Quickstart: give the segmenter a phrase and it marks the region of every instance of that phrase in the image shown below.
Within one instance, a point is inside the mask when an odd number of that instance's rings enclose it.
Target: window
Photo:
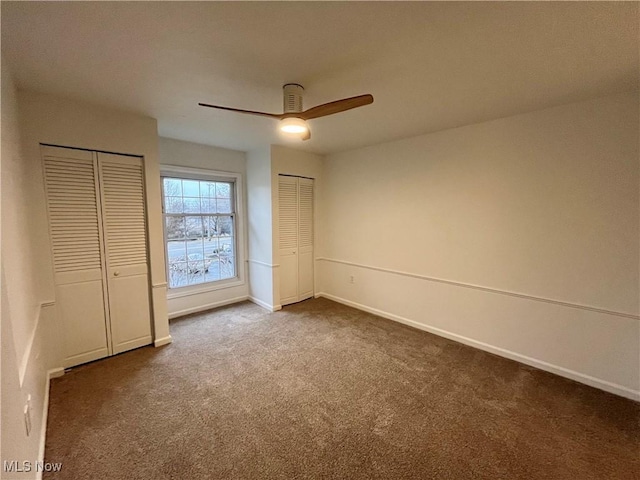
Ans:
[[[237,277],[236,236],[236,180],[232,178],[203,177],[193,178],[178,174],[162,177],[164,222],[169,289],[220,281]]]

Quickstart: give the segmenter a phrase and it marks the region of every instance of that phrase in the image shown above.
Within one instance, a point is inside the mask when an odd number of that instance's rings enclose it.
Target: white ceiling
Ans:
[[[1,2],[3,61],[9,62],[19,88],[48,92],[156,117],[162,136],[248,151],[274,142],[318,153],[329,153],[506,116],[600,95],[638,89],[638,3],[611,2],[516,2],[494,3],[470,2],[26,2]],[[313,138],[307,142],[279,138],[274,120],[198,107],[198,102],[273,112],[282,112],[282,84],[298,82],[306,87],[305,108],[347,97],[371,92],[375,104],[310,122]]]

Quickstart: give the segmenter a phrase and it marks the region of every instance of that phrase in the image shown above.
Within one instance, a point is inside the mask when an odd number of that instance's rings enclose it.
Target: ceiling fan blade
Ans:
[[[305,120],[308,120],[334,114],[373,103],[374,100],[372,95],[366,94],[335,101],[317,106],[295,115]]]
[[[276,114],[264,112],[246,110],[228,107],[213,105],[208,104],[204,103],[199,103],[200,106],[208,107],[218,109],[236,112],[248,114],[268,117],[278,119],[284,118],[282,114]]]

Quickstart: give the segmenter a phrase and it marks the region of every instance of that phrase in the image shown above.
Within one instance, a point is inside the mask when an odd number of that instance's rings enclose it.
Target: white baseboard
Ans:
[[[508,350],[424,324],[393,314],[320,291],[315,297],[323,297],[351,307],[431,333],[461,343],[546,371],[629,399],[640,401],[640,391],[633,390],[624,386],[610,382],[555,365]]]
[[[227,305],[244,301],[250,299],[250,297],[246,296],[235,297],[233,298],[207,304],[174,312],[169,313],[168,318],[172,319],[187,315],[189,314],[196,313]]]
[[[60,377],[64,375],[65,371],[63,367],[61,367],[57,368],[51,369],[47,372],[50,379],[52,379]]]
[[[164,337],[154,340],[154,347],[158,347],[166,345],[172,343],[172,337],[169,335]]]
[[[252,296],[247,297],[250,301],[271,312],[274,312],[282,309],[282,305],[271,305],[267,303]]]

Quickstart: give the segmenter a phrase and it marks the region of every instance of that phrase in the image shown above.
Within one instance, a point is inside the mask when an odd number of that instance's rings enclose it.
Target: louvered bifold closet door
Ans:
[[[279,175],[278,195],[279,205],[280,298],[281,306],[304,300],[313,296],[314,291],[313,282],[313,179],[282,175]]]
[[[313,296],[314,291],[313,278],[313,247],[314,243],[313,220],[313,179],[305,178],[299,178],[298,197],[298,220],[299,224],[298,237],[298,301],[304,300]]]
[[[298,182],[296,177],[279,175],[278,195],[279,205],[279,249],[280,265],[279,269],[280,283],[280,301],[281,305],[298,302],[298,231],[299,227],[298,216]]]
[[[108,281],[108,299],[113,351],[114,354],[152,343],[148,272],[148,261],[145,213],[144,176],[142,158],[102,153],[98,153],[103,210],[103,224],[106,254],[106,270]]]
[[[109,354],[109,343],[105,305],[105,293],[103,271],[102,233],[100,223],[100,199],[97,193],[97,162],[95,153],[89,151],[43,146],[42,151],[50,236],[52,251],[57,305],[62,327],[64,366],[69,367],[101,358]]]

